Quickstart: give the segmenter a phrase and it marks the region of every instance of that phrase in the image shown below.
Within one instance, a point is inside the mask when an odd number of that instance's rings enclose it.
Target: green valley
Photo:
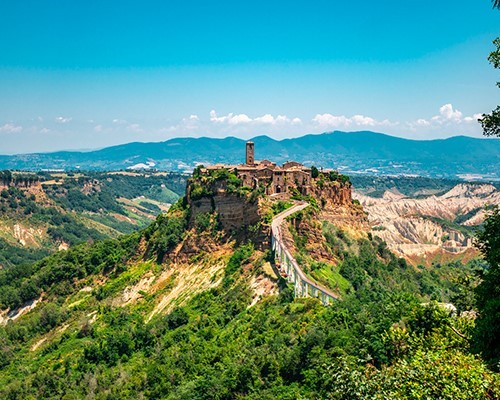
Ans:
[[[286,219],[285,240],[310,277],[338,293],[340,299],[327,307],[315,298],[294,298],[294,287],[277,269],[265,235],[273,216],[289,207],[288,203],[266,197],[261,190],[243,190],[240,182],[230,172],[216,173],[211,177],[192,177],[190,186],[206,185],[206,195],[186,196],[144,229],[116,238],[78,244],[31,264],[14,266],[0,271],[0,306],[3,323],[0,329],[0,397],[12,399],[135,399],[140,398],[163,399],[402,399],[491,399],[500,397],[500,376],[475,351],[474,288],[479,282],[475,270],[488,271],[485,262],[443,265],[435,269],[417,269],[392,254],[381,240],[368,233],[361,206],[347,202],[344,192],[351,184],[314,180],[310,197],[293,196],[316,204]],[[251,227],[225,229],[232,217],[224,210],[242,207],[249,213],[257,203],[260,221]]]
[[[131,233],[147,226],[160,212],[164,211],[184,193],[186,177],[180,174],[116,172],[104,173],[51,173],[47,172],[33,173],[2,171],[0,177],[0,266],[7,267],[20,263],[34,261],[50,253],[80,243],[108,238],[115,238],[125,233]]]
[[[269,1],[4,1],[0,6],[0,400],[500,400],[500,106],[498,102],[500,59],[499,0],[455,0],[411,2]]]

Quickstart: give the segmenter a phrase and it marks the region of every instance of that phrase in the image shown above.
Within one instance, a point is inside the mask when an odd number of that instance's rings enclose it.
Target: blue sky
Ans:
[[[486,61],[494,38],[500,34],[500,11],[492,9],[489,0],[421,1],[412,3],[389,0],[377,2],[293,1],[212,2],[208,1],[33,1],[0,1],[0,153],[8,153],[93,148],[132,141],[158,141],[177,136],[237,136],[247,138],[265,133],[277,139],[334,130],[372,130],[404,137],[424,139],[447,137],[459,134],[481,136],[477,116],[494,108],[500,96],[495,84],[499,75]]]

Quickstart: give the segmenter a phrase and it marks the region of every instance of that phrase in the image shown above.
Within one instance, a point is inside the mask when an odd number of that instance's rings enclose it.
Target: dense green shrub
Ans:
[[[171,207],[168,214],[161,214],[157,217],[155,222],[150,225],[144,232],[144,236],[149,243],[150,252],[156,255],[157,261],[161,262],[167,253],[171,251],[183,238],[187,228],[190,213],[189,208],[184,198],[181,198],[176,204]]]
[[[478,233],[478,245],[483,253],[488,265],[487,269],[481,274],[482,282],[476,287],[476,302],[479,313],[475,335],[475,347],[483,356],[497,371],[500,370],[500,207],[494,207],[485,220],[483,229]]]
[[[354,240],[344,232],[325,223],[323,227],[328,249],[339,263],[340,272],[352,283],[353,289],[328,308],[312,298],[293,299],[293,286],[285,286],[279,296],[270,296],[251,306],[256,281],[242,279],[248,271],[261,275],[260,258],[250,243],[237,247],[227,263],[221,285],[194,295],[165,315],[157,315],[147,323],[147,314],[161,297],[152,300],[146,293],[144,301],[122,307],[113,305],[113,299],[96,291],[83,297],[78,285],[85,279],[104,276],[108,288],[127,275],[127,262],[144,254],[136,252],[142,239],[151,246],[145,258],[163,255],[183,239],[190,214],[185,201],[180,201],[141,233],[114,240],[79,245],[34,264],[0,271],[0,296],[6,293],[13,298],[36,297],[43,289],[44,301],[31,312],[0,329],[0,397],[18,399],[40,398],[263,399],[400,399],[494,399],[500,396],[498,375],[489,371],[481,359],[469,353],[469,339],[475,322],[469,318],[452,315],[436,303],[428,301],[431,296],[445,302],[451,293],[460,294],[456,278],[472,271],[469,265],[435,265],[432,270],[411,267],[388,251],[386,245],[376,237]],[[70,293],[89,302],[71,307],[61,293]],[[47,339],[38,350],[28,351],[42,338]],[[311,264],[314,271],[326,268],[326,263]],[[64,333],[59,332],[64,323],[70,326]]]

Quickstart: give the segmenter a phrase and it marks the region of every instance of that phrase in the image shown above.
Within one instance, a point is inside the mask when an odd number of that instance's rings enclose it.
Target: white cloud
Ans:
[[[399,124],[390,121],[386,119],[382,121],[379,121],[371,117],[366,116],[357,114],[350,117],[342,115],[338,116],[327,113],[323,114],[318,114],[311,120],[314,124],[324,128],[338,128],[361,127],[391,126]]]
[[[278,115],[275,119],[273,123],[274,124],[290,123],[291,121],[287,116],[283,115]]]
[[[361,115],[355,115],[350,119],[352,120],[354,124],[362,126],[374,126],[378,124],[373,118]]]
[[[471,116],[466,116],[464,117],[462,112],[454,108],[452,104],[448,103],[439,108],[439,114],[433,116],[429,119],[420,118],[413,122],[408,122],[407,125],[413,130],[420,127],[441,128],[445,126],[449,128],[454,126],[457,127],[463,123],[476,123],[482,116],[482,114],[474,114]]]
[[[231,116],[228,118],[228,122],[233,125],[249,123],[252,122],[252,119],[245,114],[239,114],[237,115]]]
[[[99,133],[103,131],[103,126],[101,125],[97,125],[94,127],[94,131]]]
[[[290,123],[292,122],[287,116],[283,115],[279,115],[276,117],[274,117],[270,114],[265,114],[264,116],[258,117],[253,120],[255,123],[268,124],[273,125]]]
[[[453,108],[452,104],[448,103],[440,107],[439,112],[440,112],[440,116],[447,120],[460,120],[462,117],[462,112],[459,111]]]
[[[468,116],[463,119],[465,123],[466,122],[477,122],[482,119],[482,114],[478,114],[480,113],[476,114],[471,115],[473,116]]]
[[[247,124],[260,125],[277,125],[294,124],[296,125],[302,122],[299,118],[295,118],[291,119],[285,115],[278,115],[275,117],[271,114],[265,114],[258,117],[252,118],[245,114],[236,114],[230,113],[224,116],[218,116],[215,110],[210,111],[210,121],[214,123],[225,123],[231,125]]]
[[[243,124],[252,122],[252,119],[245,114],[238,114],[236,115],[232,113],[230,113],[224,116],[219,117],[214,109],[210,113],[210,121],[216,123],[227,123],[231,125]]]
[[[274,117],[270,114],[265,114],[265,115],[255,118],[254,121],[259,123],[266,124],[272,124],[276,123],[276,121]]]
[[[474,125],[481,116],[481,114],[475,114],[471,116],[464,116],[462,112],[455,108],[449,103],[439,106],[439,113],[429,118],[419,118],[413,121],[407,121],[395,122],[387,119],[381,120],[377,120],[371,117],[358,114],[348,117],[344,115],[333,115],[328,113],[322,114],[317,114],[312,120],[313,126],[324,129],[333,128],[345,129],[366,128],[376,128],[374,127],[388,128],[387,132],[394,131],[395,126],[399,128],[395,133],[401,134],[400,128],[405,128],[415,132],[436,132],[440,130],[444,132],[458,132],[462,133],[475,132],[475,127]],[[462,130],[458,128],[462,126]]]
[[[11,123],[7,123],[2,126],[0,126],[0,132],[5,133],[17,133],[22,131],[23,129],[23,127],[21,126],[15,125]]]
[[[55,120],[57,123],[64,124],[72,121],[72,118],[70,117],[66,117],[60,116],[55,119]]]
[[[43,128],[41,129],[40,129],[39,133],[44,134],[51,132],[51,130],[47,128]]]
[[[430,124],[430,122],[425,119],[424,119],[421,118],[416,121],[416,125],[421,126],[429,126]]]
[[[213,122],[223,122],[221,121],[220,121],[215,110],[211,110],[210,113],[210,120]]]
[[[331,114],[327,113],[323,114],[316,114],[316,116],[311,120],[318,125],[335,127],[343,126],[347,126],[351,123],[350,122],[348,118],[344,116],[335,116]]]

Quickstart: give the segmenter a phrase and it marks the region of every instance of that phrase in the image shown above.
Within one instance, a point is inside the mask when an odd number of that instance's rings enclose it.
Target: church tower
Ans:
[[[246,165],[253,165],[255,164],[254,151],[254,144],[252,141],[248,141],[247,143],[246,141]]]

